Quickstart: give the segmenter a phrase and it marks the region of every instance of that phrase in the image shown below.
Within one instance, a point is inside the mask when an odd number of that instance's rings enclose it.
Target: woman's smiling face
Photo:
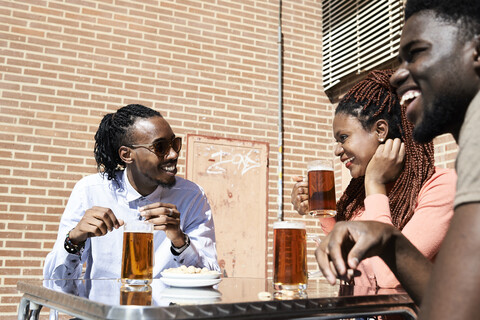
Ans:
[[[375,153],[380,143],[378,135],[374,124],[370,130],[365,129],[357,118],[348,114],[340,112],[336,114],[333,123],[333,131],[334,137],[337,143],[334,149],[335,155],[339,157],[341,161],[350,171],[350,173],[353,178],[357,178],[365,175],[366,169],[368,164]]]

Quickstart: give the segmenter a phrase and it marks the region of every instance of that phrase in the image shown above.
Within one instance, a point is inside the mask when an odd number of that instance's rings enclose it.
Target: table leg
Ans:
[[[28,319],[29,307],[29,300],[25,298],[22,298],[19,305],[18,310],[18,320],[24,320]]]
[[[58,320],[58,311],[54,309],[51,309],[49,315],[49,320]]]
[[[30,311],[29,320],[38,320],[39,316],[42,307],[43,306],[31,301],[30,302]]]
[[[20,302],[18,309],[18,315],[17,319],[20,320],[38,320],[39,316],[42,306],[27,299],[23,297]]]

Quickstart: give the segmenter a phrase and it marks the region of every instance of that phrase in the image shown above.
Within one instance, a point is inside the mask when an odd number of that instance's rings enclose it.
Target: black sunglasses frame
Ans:
[[[182,142],[182,137],[175,137],[169,141],[165,139],[161,138],[156,140],[149,144],[137,144],[129,145],[126,147],[137,148],[143,147],[147,149],[154,153],[159,157],[163,157],[172,149],[177,153],[181,152]]]

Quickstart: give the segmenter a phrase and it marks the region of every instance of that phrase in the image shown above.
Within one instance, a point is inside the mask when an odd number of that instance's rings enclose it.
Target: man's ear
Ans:
[[[383,119],[380,119],[376,121],[374,125],[374,130],[378,137],[379,142],[383,143],[387,138],[389,130],[388,122],[387,121]]]
[[[474,51],[473,55],[474,61],[474,67],[478,74],[479,72],[480,74],[480,35],[476,35],[474,39]]]
[[[129,164],[133,162],[133,157],[132,159],[133,154],[132,149],[128,147],[124,146],[121,146],[119,149],[119,156],[122,161],[126,163],[124,164]]]

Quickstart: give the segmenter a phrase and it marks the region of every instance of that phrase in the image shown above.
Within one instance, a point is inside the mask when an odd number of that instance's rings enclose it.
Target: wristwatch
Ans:
[[[181,254],[185,249],[187,249],[190,244],[190,240],[187,234],[185,232],[185,244],[181,247],[178,248],[174,247],[173,243],[171,244],[171,248],[170,248],[173,255],[177,256]]]

